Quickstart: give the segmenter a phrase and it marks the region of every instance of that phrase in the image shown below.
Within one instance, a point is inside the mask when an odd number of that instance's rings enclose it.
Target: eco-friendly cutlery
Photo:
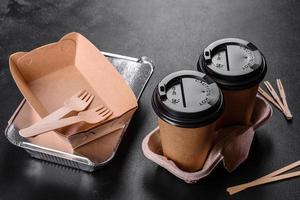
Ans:
[[[57,120],[65,116],[71,112],[73,111],[77,111],[77,112],[85,110],[91,103],[94,97],[95,96],[88,93],[88,92],[84,90],[81,90],[75,94],[65,101],[63,106],[57,110],[47,116],[38,122],[39,123],[49,122],[52,121]]]
[[[101,106],[96,108],[90,109],[79,113],[77,114],[79,115],[61,119],[56,121],[42,123],[23,129],[20,130],[20,134],[21,136],[25,135],[29,137],[35,136],[43,133],[61,128],[77,123],[81,122],[85,122],[89,124],[95,124],[100,122],[108,118],[113,112],[111,111],[107,108],[103,106]]]
[[[78,112],[84,110],[89,106],[92,101],[94,97],[94,96],[90,94],[86,91],[85,90],[81,90],[72,96],[64,102],[64,106],[55,111],[39,121],[33,125],[31,127],[48,122],[52,122],[60,119],[73,111],[77,111]],[[31,136],[25,135],[21,135],[24,137],[29,137]]]
[[[49,122],[60,119],[68,114],[73,111],[77,111],[77,112],[85,110],[90,104],[92,101],[94,97],[95,96],[88,93],[88,92],[84,90],[80,90],[80,91],[65,101],[63,106],[57,110],[47,116],[37,123],[42,123]]]

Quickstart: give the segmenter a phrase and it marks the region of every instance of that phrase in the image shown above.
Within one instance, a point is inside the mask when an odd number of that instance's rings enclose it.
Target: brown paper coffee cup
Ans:
[[[256,99],[256,97],[258,89],[258,85],[257,85],[250,88],[242,90],[226,90],[224,89],[222,90],[224,98],[225,104],[226,104],[224,112],[220,118],[217,122],[217,128],[240,124],[243,125],[250,125],[251,123],[251,118],[253,111]]]
[[[216,137],[215,128],[216,122],[223,110],[223,95],[215,82],[203,73],[185,70],[173,73],[164,78],[158,85],[154,91],[152,98],[152,105],[154,110],[158,116],[158,122],[160,129],[160,135],[163,153],[167,158],[172,160],[177,166],[186,171],[193,172],[202,168]]]
[[[215,122],[202,127],[196,128],[182,128],[171,125],[160,119],[158,119],[158,123],[160,128],[160,136],[164,155],[169,159],[171,159],[177,166],[186,171],[192,172],[201,169],[205,162],[208,154],[214,142],[216,136],[215,133]]]
[[[200,56],[198,63],[198,70],[209,75],[218,85],[221,89],[224,95],[225,109],[224,113],[217,123],[217,129],[223,127],[235,125],[249,125],[251,122],[251,118],[254,106],[259,83],[263,80],[267,71],[267,67],[265,59],[263,55],[256,46],[249,42],[241,39],[233,38],[227,38],[225,39],[217,40],[204,49],[203,53]]]

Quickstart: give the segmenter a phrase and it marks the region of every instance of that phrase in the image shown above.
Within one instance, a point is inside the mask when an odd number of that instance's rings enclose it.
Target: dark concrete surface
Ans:
[[[283,200],[300,199],[300,178],[250,189],[231,197],[226,192],[227,187],[251,180],[281,167],[300,158],[300,92],[300,67],[299,63],[300,53],[300,1],[292,0],[277,1],[271,0],[233,0],[167,0],[163,1],[157,0],[101,0],[71,0],[67,1],[55,0],[34,1],[22,0],[15,1],[0,0],[0,129],[2,133],[0,137],[0,199],[119,199],[262,199]],[[10,144],[3,134],[8,120],[19,103],[22,97],[11,76],[8,67],[8,56],[15,51],[27,51],[44,44],[56,41],[65,34],[73,31],[80,32],[88,38],[101,50],[135,57],[146,55],[155,61],[156,69],[140,101],[140,108],[133,120],[117,155],[111,163],[94,174],[87,173],[30,158],[26,152]],[[257,131],[248,160],[235,171],[230,174],[220,166],[208,177],[193,185],[188,185],[148,160],[142,154],[141,143],[144,136],[156,126],[156,119],[150,105],[150,97],[155,86],[165,75],[180,69],[195,69],[199,53],[207,44],[224,37],[239,37],[253,42],[265,55],[269,68],[266,78],[274,84],[277,77],[281,78],[285,86],[290,107],[295,116],[292,123],[288,123],[276,109],[271,120]]]

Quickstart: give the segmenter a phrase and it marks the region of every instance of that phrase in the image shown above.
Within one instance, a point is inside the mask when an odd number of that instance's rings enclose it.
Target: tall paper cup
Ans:
[[[231,38],[223,39],[214,42],[207,47],[200,56],[198,63],[198,70],[210,76],[218,85],[221,89],[224,95],[225,106],[225,110],[223,115],[217,123],[218,128],[235,125],[247,125],[251,124],[251,119],[259,83],[262,81],[265,76],[267,69],[266,61],[263,55],[256,46],[249,42],[241,39]]]

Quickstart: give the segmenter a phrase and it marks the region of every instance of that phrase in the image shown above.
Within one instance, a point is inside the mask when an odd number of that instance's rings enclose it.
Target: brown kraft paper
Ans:
[[[251,123],[251,118],[255,104],[257,92],[258,90],[258,85],[256,85],[252,87],[247,89],[241,90],[226,90],[222,89],[223,95],[224,96],[225,108],[224,112],[220,118],[217,122],[217,129],[224,127],[235,125],[250,125]]]
[[[201,169],[205,162],[207,156],[213,144],[216,137],[215,128],[215,122],[202,127],[196,128],[183,128],[171,125],[160,119],[158,119],[158,122],[160,130],[160,135],[162,146],[163,152],[165,156],[175,162],[177,166],[186,171],[192,172]]]

